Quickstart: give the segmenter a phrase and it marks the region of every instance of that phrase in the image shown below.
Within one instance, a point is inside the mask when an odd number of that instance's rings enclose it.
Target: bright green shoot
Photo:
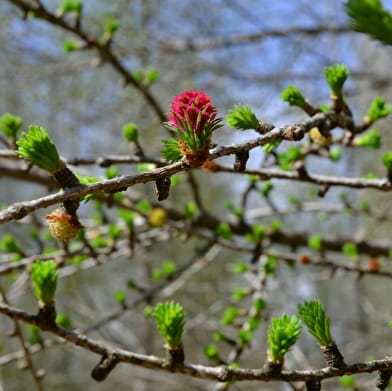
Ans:
[[[324,69],[324,72],[327,82],[331,89],[334,95],[340,97],[343,93],[343,86],[346,80],[349,75],[349,70],[345,65],[339,64],[334,64]]]
[[[295,315],[291,317],[284,313],[280,318],[273,318],[271,324],[268,329],[268,333],[267,340],[269,349],[268,352],[269,360],[275,363],[283,363],[284,359],[284,356],[296,342],[301,332],[300,321]]]
[[[17,152],[19,156],[24,158],[39,167],[46,170],[51,173],[54,173],[58,168],[61,162],[56,146],[50,138],[47,131],[44,127],[36,125],[31,125],[28,132],[23,133],[21,137],[17,142],[18,148]]]
[[[40,302],[46,305],[50,305],[54,303],[54,297],[57,285],[57,281],[58,275],[56,262],[53,260],[44,261],[38,260],[32,264],[31,269],[31,276],[33,283],[34,291],[37,298]]]
[[[182,336],[185,323],[185,316],[183,308],[181,305],[173,301],[162,303],[158,303],[154,309],[153,316],[156,320],[158,329],[160,333],[164,338],[166,342],[169,349],[179,349],[182,345]]]
[[[227,121],[228,125],[234,128],[243,130],[250,129],[256,129],[259,123],[259,121],[249,105],[236,105],[233,110],[229,110],[227,117]]]
[[[319,300],[312,300],[298,305],[298,310],[300,319],[304,324],[309,332],[317,339],[320,345],[324,347],[334,343],[330,331],[329,318],[325,314],[324,306],[322,304]]]

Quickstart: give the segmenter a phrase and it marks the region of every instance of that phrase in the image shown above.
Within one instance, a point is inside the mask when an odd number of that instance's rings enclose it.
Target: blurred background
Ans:
[[[119,0],[114,2],[85,0],[82,27],[95,35],[100,35],[106,20],[117,19],[120,26],[113,41],[113,50],[135,75],[156,69],[160,77],[149,89],[166,113],[172,97],[187,89],[203,90],[211,96],[222,118],[237,103],[248,103],[260,119],[280,126],[304,119],[303,113],[281,101],[280,93],[288,84],[296,84],[312,104],[329,104],[329,90],[323,75],[324,67],[336,63],[346,64],[351,71],[345,90],[355,118],[361,120],[375,95],[392,102],[391,73],[391,49],[351,30],[341,1],[200,0],[196,2],[173,0]],[[47,128],[63,156],[68,159],[130,153],[129,145],[123,141],[121,130],[125,123],[134,122],[139,126],[140,142],[148,156],[159,156],[166,133],[156,113],[131,86],[124,86],[119,75],[89,50],[66,53],[62,42],[76,37],[40,20],[22,20],[19,10],[4,0],[0,4],[0,116],[7,111],[23,118],[25,126],[36,123]],[[297,303],[317,297],[322,299],[331,317],[332,331],[348,362],[361,361],[390,354],[390,284],[388,279],[368,276],[358,280],[354,274],[338,273],[332,277],[328,270],[297,267],[293,269],[282,266],[264,288],[269,317],[296,312]],[[187,330],[184,342],[188,361],[208,364],[202,349],[213,341],[213,333],[222,329],[229,334],[233,331],[219,322],[225,308],[232,302],[231,293],[234,288],[249,286],[247,278],[233,274],[234,262],[248,260],[248,255],[215,248],[208,253],[208,259],[149,302],[143,301],[116,319],[92,331],[89,335],[140,353],[163,355],[162,343],[151,320],[143,315],[146,305],[170,298],[180,301],[187,312]],[[127,288],[134,279],[148,286],[151,282],[151,272],[167,260],[179,265],[188,262],[202,241],[172,235],[170,240],[146,240],[146,245],[139,245],[132,257],[122,256],[63,278],[59,284],[58,305],[78,329],[85,329],[111,314],[118,305],[112,297],[115,292],[122,288],[131,302],[139,293]],[[210,390],[217,386],[210,382],[120,365],[105,382],[97,384],[89,376],[98,359],[88,352],[63,344],[34,355],[34,361],[47,372],[44,382],[45,390],[109,390],[116,386],[119,390]],[[343,213],[334,214],[323,220],[318,213],[297,212],[279,216],[286,230],[313,232],[332,239],[339,236],[386,241],[390,239],[391,223]],[[311,156],[307,161],[313,172],[341,176],[385,175],[379,156],[392,147],[389,119],[376,124],[384,142],[381,151],[345,149],[340,163]],[[248,183],[247,179],[227,174],[212,175],[201,171],[194,174],[200,185],[202,202],[209,212],[221,219],[228,215],[228,202],[237,206]],[[48,192],[42,185],[29,183],[0,174],[0,203],[4,205],[43,196]],[[289,355],[286,364],[289,368],[314,368],[324,366],[316,341],[303,333],[300,342]],[[333,187],[321,201],[326,204],[340,204],[343,193],[350,202],[357,203],[364,199],[387,210],[392,206],[390,194],[368,190],[354,191]],[[313,200],[311,186],[274,180],[274,203],[280,208],[290,207],[293,196],[305,202]],[[11,361],[0,366],[0,386],[6,391],[29,390],[31,382],[30,374]],[[266,356],[265,327],[261,327],[239,361],[241,366],[260,367]],[[9,287],[9,298],[16,307],[35,308],[32,293],[14,275],[3,283]],[[0,225],[0,235],[16,234],[28,253],[35,250],[28,225],[19,222]],[[190,201],[186,175],[182,174],[167,203],[171,207],[183,207]],[[226,126],[214,134],[216,144],[227,144],[255,137],[256,133],[235,131]],[[291,390],[286,384],[254,384],[245,382],[232,385],[232,390]],[[154,201],[154,191],[151,185],[138,185],[128,191],[134,199]],[[255,216],[267,206],[261,197],[251,197],[247,206]],[[104,178],[106,169],[94,166],[77,167],[79,173]],[[81,206],[80,215],[86,222],[96,213],[92,202]],[[264,154],[253,149],[248,168],[258,168]],[[141,167],[119,164],[117,173],[134,174]],[[4,342],[3,354],[19,350],[17,342]],[[372,389],[373,376],[357,377],[365,383],[360,390]],[[10,325],[3,317],[0,324],[2,341]],[[340,389],[336,380],[325,381],[325,389]],[[42,1],[51,10],[55,11],[61,1]],[[48,213],[47,209],[34,214],[38,220]],[[384,1],[384,5],[392,11],[392,1]],[[221,345],[222,356],[231,350]],[[274,216],[264,217],[260,221],[270,221]],[[109,218],[115,213],[107,208]]]

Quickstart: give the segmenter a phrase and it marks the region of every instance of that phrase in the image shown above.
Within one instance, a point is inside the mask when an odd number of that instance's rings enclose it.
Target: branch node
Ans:
[[[91,373],[91,377],[95,380],[99,382],[104,381],[110,373],[120,361],[118,357],[113,353],[110,353],[106,355],[103,355],[100,361],[93,369]]]

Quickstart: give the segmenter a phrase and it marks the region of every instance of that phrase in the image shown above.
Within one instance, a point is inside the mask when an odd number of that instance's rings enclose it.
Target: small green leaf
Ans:
[[[308,246],[314,250],[317,251],[321,251],[322,249],[322,238],[318,235],[313,235],[309,237],[308,242]]]
[[[110,19],[105,22],[105,24],[104,29],[107,34],[112,35],[116,32],[119,27],[119,21],[115,19]]]
[[[65,40],[64,42],[63,40],[63,45],[62,45],[64,52],[68,53],[71,52],[81,49],[81,44],[75,41],[71,40]]]
[[[351,375],[343,375],[343,376],[339,378],[339,383],[342,387],[349,388],[354,388],[356,385],[356,381],[355,376]]]
[[[111,166],[111,167],[106,168],[105,173],[105,175],[107,179],[112,179],[117,176],[118,176],[118,169],[115,167]]]
[[[246,263],[242,262],[238,262],[234,265],[234,269],[235,273],[240,274],[242,274],[248,271],[249,270],[249,266]]]
[[[227,223],[220,223],[217,227],[215,231],[218,237],[228,240],[231,240],[232,236],[232,233],[230,225]]]
[[[272,182],[268,180],[263,182],[263,185],[260,191],[260,192],[264,197],[268,197],[270,193],[274,188],[274,186]]]
[[[336,162],[340,161],[342,155],[342,151],[340,147],[334,147],[329,151],[329,155],[330,159],[334,162]]]
[[[234,301],[238,302],[242,300],[251,293],[251,290],[248,288],[237,288],[232,290],[232,297]]]
[[[154,208],[148,200],[142,200],[138,202],[136,206],[142,212],[146,213],[150,213]]]
[[[235,307],[230,306],[226,308],[220,322],[225,325],[229,325],[233,324],[236,319],[240,314],[240,310],[239,309]]]
[[[204,350],[204,355],[209,359],[213,361],[218,361],[220,360],[220,356],[218,350],[216,346],[212,344],[208,344]]]
[[[287,171],[288,170],[292,170],[293,168],[293,164],[297,161],[301,160],[303,158],[303,154],[300,148],[296,146],[290,146],[285,152],[281,153],[278,157],[278,161],[280,169]]]
[[[385,153],[382,157],[382,161],[384,165],[388,170],[392,170],[392,152],[387,152],[389,153]]]
[[[28,324],[30,325],[27,325],[28,336],[28,340],[30,345],[34,345],[39,343],[42,341],[42,337],[40,331],[40,329],[36,326],[32,325]]]
[[[269,153],[270,153],[276,149],[281,143],[281,140],[276,140],[274,141],[269,142],[265,144],[264,144],[262,148],[264,152]]]
[[[154,68],[148,68],[145,74],[145,78],[148,85],[149,83],[149,85],[155,82],[160,79],[160,75],[159,71]]]
[[[62,327],[67,329],[71,329],[72,327],[72,323],[69,317],[63,314],[59,313],[56,316],[56,324]]]
[[[190,202],[186,204],[184,210],[185,208],[185,218],[188,220],[192,220],[195,215],[197,211],[197,206],[194,202]]]
[[[252,340],[253,335],[251,330],[241,329],[240,329],[237,334],[240,344],[240,346],[244,346],[249,344]]]
[[[255,310],[258,313],[262,312],[267,306],[267,304],[263,299],[259,298],[258,298],[254,300],[252,306]]]
[[[0,249],[5,252],[10,253],[22,254],[23,252],[21,246],[17,243],[12,235],[8,234],[7,234],[1,239],[0,244]]]
[[[120,304],[123,305],[126,303],[126,295],[124,291],[116,291],[113,296],[115,301]]]
[[[358,251],[357,246],[355,243],[351,242],[347,243],[346,243],[342,246],[342,250],[345,255],[355,260],[358,256]]]

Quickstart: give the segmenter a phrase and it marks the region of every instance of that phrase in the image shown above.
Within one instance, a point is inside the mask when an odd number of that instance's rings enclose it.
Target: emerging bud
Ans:
[[[67,212],[64,208],[60,208],[55,210],[51,213],[44,217],[49,221],[49,229],[52,235],[58,240],[66,242],[75,237],[83,227],[79,221],[76,215],[72,215]]]

